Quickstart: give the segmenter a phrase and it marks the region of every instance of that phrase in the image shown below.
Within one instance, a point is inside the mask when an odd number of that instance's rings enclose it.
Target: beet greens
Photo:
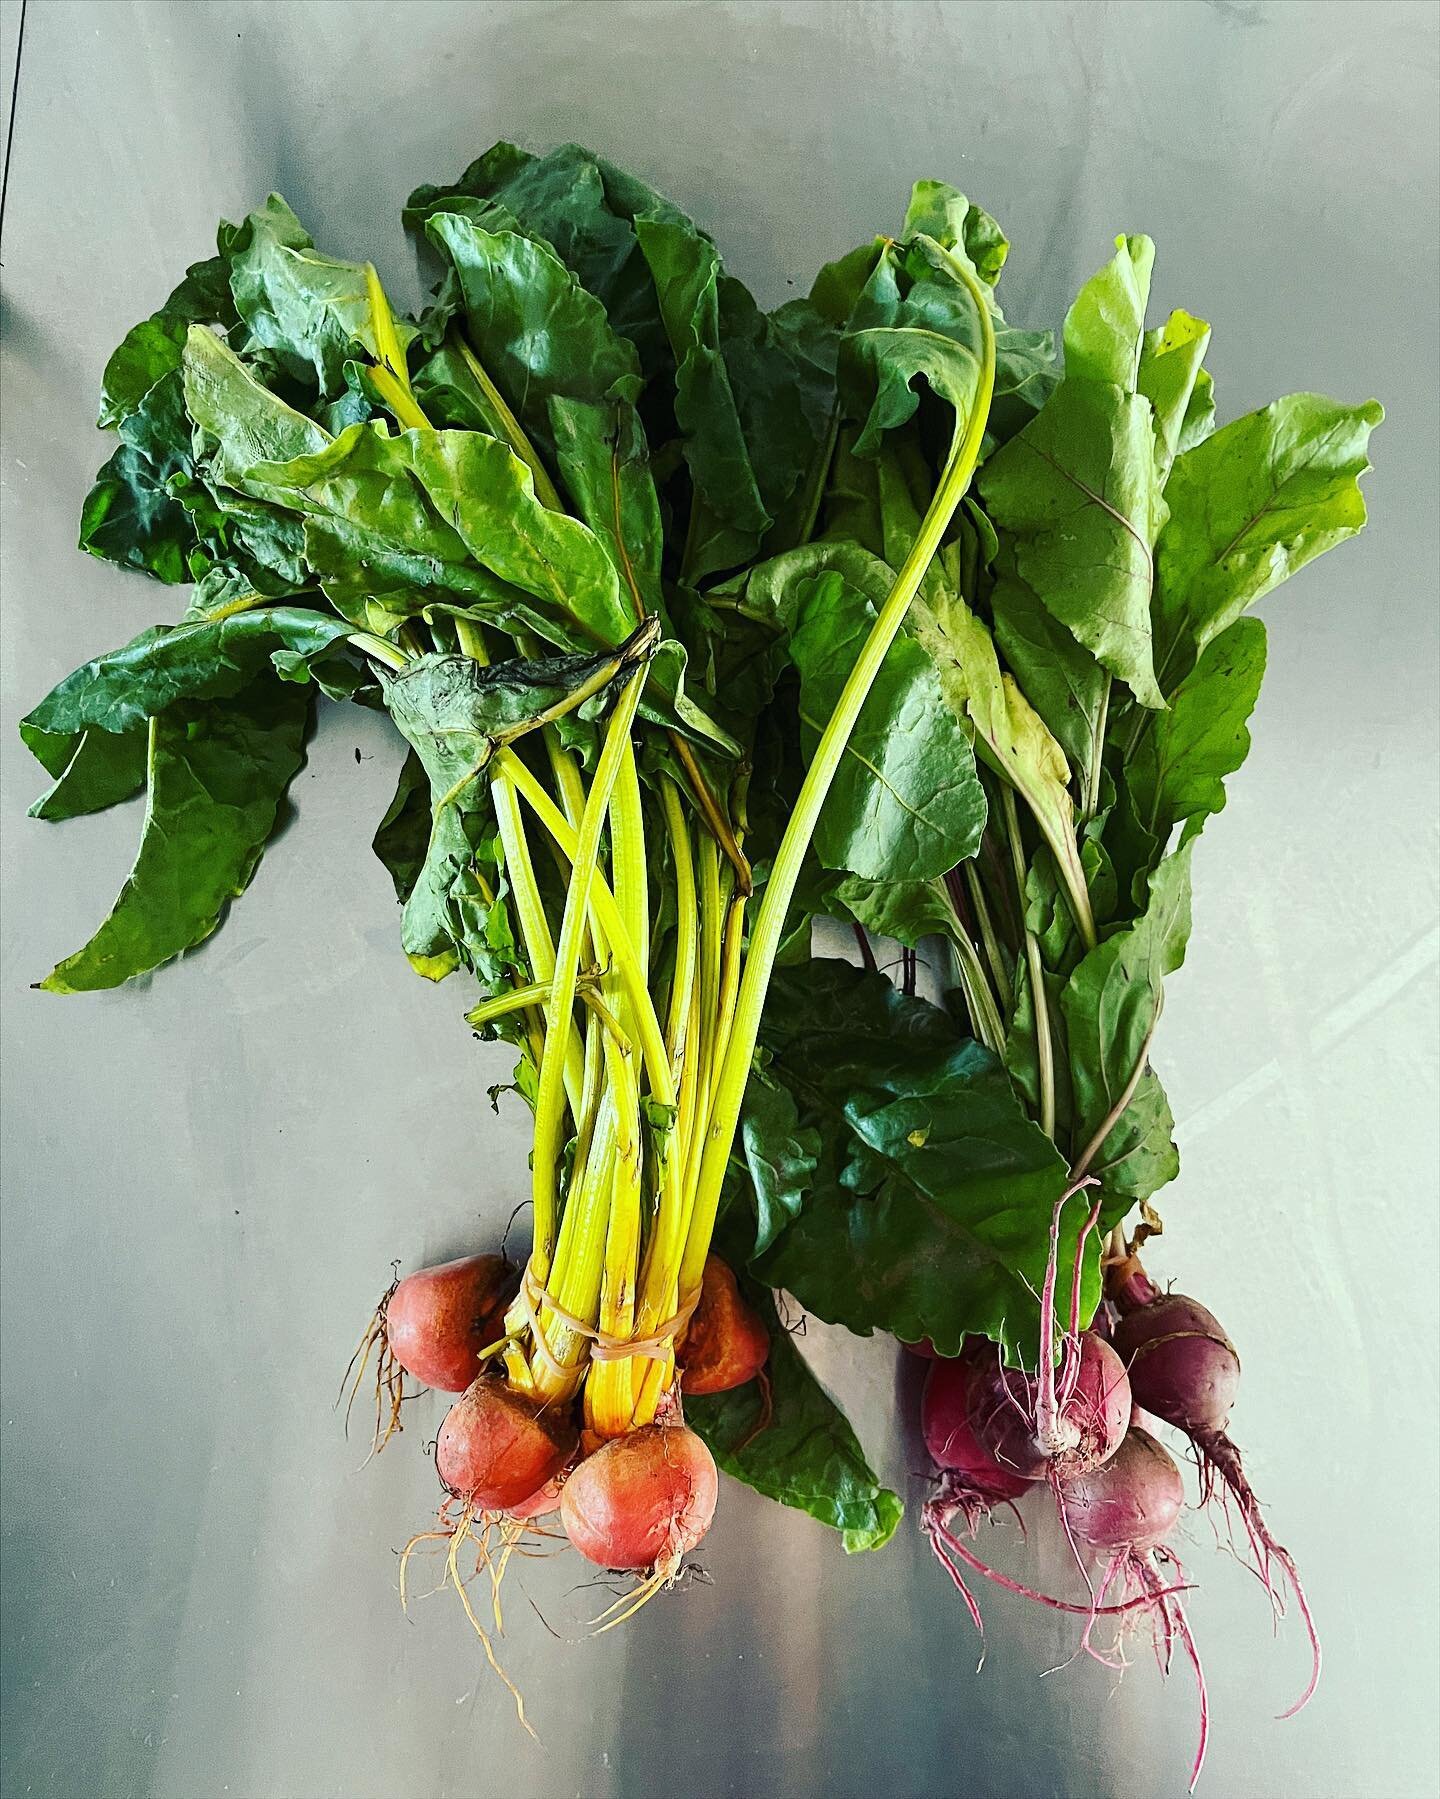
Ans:
[[[501,141],[447,185],[417,188],[403,213],[435,285],[417,317],[397,316],[372,265],[325,256],[278,195],[232,226],[106,365],[99,422],[120,440],[82,507],[81,548],[187,592],[133,642],[81,665],[29,713],[21,734],[55,782],[32,812],[53,821],[146,794],[137,860],[107,920],[40,984],[67,994],[119,986],[200,944],[255,877],[321,702],[386,711],[404,748],[394,797],[373,838],[401,905],[401,947],[424,979],[466,974],[470,1027],[515,1049],[515,1088],[533,1112],[532,1243],[495,1309],[444,1268],[391,1288],[361,1346],[379,1353],[378,1435],[399,1429],[406,1369],[461,1394],[441,1432],[442,1542],[471,1622],[457,1551],[501,1531],[501,1572],[529,1518],[559,1508],[583,1554],[642,1574],[629,1610],[675,1576],[714,1512],[714,1465],[835,1528],[849,1551],[883,1546],[902,1512],[780,1321],[773,1289],[829,1321],[967,1356],[963,1374],[932,1373],[925,1432],[946,1472],[923,1523],[963,1593],[962,1564],[1086,1619],[1145,1615],[1193,1649],[1176,1584],[1161,1580],[1173,1482],[1133,1543],[1101,1521],[1128,1516],[1115,1467],[1165,1467],[1128,1425],[1127,1358],[1155,1351],[1101,1335],[1102,1245],[1118,1266],[1160,1225],[1152,1196],[1179,1171],[1168,1102],[1151,1062],[1166,981],[1186,955],[1194,845],[1245,757],[1266,651],[1253,602],[1365,523],[1359,483],[1379,409],[1299,393],[1217,428],[1207,325],[1181,309],[1147,329],[1154,244],[1125,236],[1052,334],[1010,324],[996,297],[1009,246],[995,219],[941,181],[918,182],[902,225],[827,264],[805,297],[764,312],[694,222],[645,184],[573,144],[539,156]],[[1055,1492],[1079,1562],[1102,1557],[1088,1607],[999,1576],[956,1535],[1029,1484]],[[1265,1527],[1224,1425],[1171,1412],[1239,1505],[1262,1574],[1295,1568]],[[726,1300],[693,1339],[697,1370],[681,1421],[686,1335],[708,1265]],[[817,919],[854,931],[862,966],[809,955]],[[1061,1232],[1063,1201],[1084,1188],[1087,1222]],[[942,1005],[917,996],[921,964],[941,974]],[[713,1341],[722,1314],[746,1340]]]

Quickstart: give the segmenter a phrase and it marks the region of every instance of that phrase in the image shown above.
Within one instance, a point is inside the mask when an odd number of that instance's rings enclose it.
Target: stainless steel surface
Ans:
[[[439,1596],[399,1616],[393,1552],[432,1504],[428,1400],[399,1444],[362,1473],[329,1405],[340,1369],[392,1256],[412,1263],[493,1239],[526,1188],[523,1114],[484,1101],[506,1062],[468,1037],[458,983],[431,990],[404,966],[387,879],[367,848],[398,758],[382,720],[332,711],[294,793],[299,815],[216,940],[144,990],[62,1000],[26,988],[98,920],[129,859],[135,810],[52,828],[22,818],[38,783],[13,724],[56,677],[165,610],[165,594],[73,552],[77,508],[105,444],[90,428],[105,354],[230,217],[278,187],[329,249],[376,256],[388,281],[414,286],[396,214],[415,180],[446,177],[496,136],[590,142],[692,208],[768,302],[860,236],[895,223],[913,176],[950,178],[992,207],[1016,240],[1006,303],[1019,320],[1052,322],[1119,229],[1158,235],[1157,297],[1215,321],[1213,364],[1226,417],[1298,386],[1385,400],[1367,536],[1313,568],[1265,609],[1273,644],[1251,761],[1198,855],[1195,939],[1159,1042],[1186,1156],[1158,1266],[1215,1305],[1243,1350],[1248,1378],[1236,1423],[1274,1517],[1307,1572],[1329,1652],[1321,1695],[1298,1721],[1271,1722],[1303,1677],[1298,1632],[1272,1642],[1260,1593],[1197,1521],[1189,1534],[1215,1713],[1210,1795],[1394,1799],[1435,1795],[1436,641],[1436,17],[1429,4],[694,6],[30,3],[4,241],[4,1255],[5,1793],[179,1799],[789,1795],[1161,1796],[1181,1792],[1195,1724],[1192,1693],[1140,1656],[1122,1685],[1088,1662],[1037,1678],[1070,1652],[1072,1629],[987,1593],[987,1660],[912,1528],[883,1554],[848,1561],[820,1528],[729,1485],[703,1560],[713,1578],[591,1642],[573,1562],[536,1566],[523,1581],[564,1642],[514,1592],[507,1664],[528,1695],[543,1745],[525,1739],[455,1606]],[[806,1342],[894,1480],[919,1463],[896,1420],[914,1382],[891,1348],[812,1329]]]

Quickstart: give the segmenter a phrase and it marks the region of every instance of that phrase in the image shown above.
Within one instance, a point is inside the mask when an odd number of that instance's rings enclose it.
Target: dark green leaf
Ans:
[[[189,513],[170,492],[169,482],[192,471],[190,429],[179,372],[172,370],[160,378],[120,422],[121,446],[102,468],[82,507],[79,547],[96,556],[147,573],[172,585],[192,579],[189,558],[198,540]]]
[[[75,734],[34,733],[71,747],[69,756],[50,770],[56,777],[54,786],[29,807],[29,817],[57,821],[98,812],[133,796],[146,784],[147,732],[142,726],[118,736],[95,728]],[[34,751],[33,728],[22,724],[21,732]]]
[[[783,1086],[769,1079],[761,1066],[754,1068],[747,1084],[740,1132],[740,1145],[755,1204],[756,1228],[753,1243],[746,1246],[746,1257],[763,1254],[787,1225],[798,1215],[814,1176],[820,1149],[817,1133],[801,1125],[793,1095]]]
[[[98,423],[103,429],[118,425],[138,407],[155,383],[180,366],[188,328],[191,323],[217,323],[229,328],[236,320],[225,259],[217,257],[191,266],[163,307],[130,330],[110,358],[104,372]]]
[[[407,753],[398,775],[396,790],[371,842],[375,853],[390,874],[398,899],[402,905],[408,900],[424,863],[431,827],[431,787],[424,765],[412,747]]]
[[[842,1534],[846,1553],[882,1548],[903,1518],[903,1504],[894,1493],[879,1484],[846,1417],[810,1371],[793,1338],[783,1328],[767,1291],[742,1275],[742,1292],[766,1323],[771,1345],[767,1371],[772,1411],[768,1424],[756,1434],[762,1415],[762,1395],[757,1381],[712,1397],[686,1397],[685,1420],[705,1439],[722,1470],[768,1497],[805,1512]]]
[[[927,650],[912,637],[901,635],[888,654],[849,740],[813,839],[821,863],[875,880],[890,878],[925,879],[937,876],[975,852],[984,826],[986,807],[967,733],[944,696],[940,676]],[[809,754],[836,704],[876,614],[871,601],[835,570],[811,579],[801,591],[790,651],[800,673],[802,734]]]
[[[307,690],[273,680],[258,680],[230,699],[177,704],[150,725],[148,801],[138,857],[112,912],[86,946],[60,963],[41,985],[52,992],[75,992],[109,988],[162,965],[213,933],[227,903],[245,891],[272,832],[285,789],[302,764],[310,701]]]
[[[24,723],[50,733],[77,733],[93,725],[115,734],[130,731],[178,701],[234,695],[267,666],[274,648],[288,648],[307,654],[319,652],[349,631],[343,621],[303,608],[270,607],[239,612],[224,618],[147,629],[130,643],[71,672],[31,713]]]
[[[641,248],[651,272],[675,362],[675,412],[697,498],[697,516],[692,528],[684,575],[694,581],[753,557],[771,520],[760,493],[721,345],[719,285],[723,269],[713,244],[683,219],[640,217],[635,222]]]
[[[801,1214],[756,1266],[763,1279],[792,1292],[808,1310],[865,1335],[882,1328],[910,1342],[929,1336],[944,1353],[957,1351],[966,1333],[981,1333],[1032,1353],[1052,1208],[1067,1182],[1066,1164],[1048,1138],[1031,1122],[997,1059],[958,1033],[943,1012],[897,993],[885,979],[838,962],[818,961],[776,974],[762,1032],[771,1075],[794,1093],[801,1122],[819,1131],[823,1158]],[[1096,1272],[1088,1269],[1086,1293],[1093,1309]]]
[[[648,379],[670,363],[670,353],[649,272],[632,223],[638,213],[684,217],[645,185],[576,145],[566,144],[539,158],[501,141],[469,166],[454,185],[416,189],[404,213],[408,224],[420,227],[433,212],[457,212],[494,231],[512,222],[546,241],[605,308],[613,330],[635,343]]]

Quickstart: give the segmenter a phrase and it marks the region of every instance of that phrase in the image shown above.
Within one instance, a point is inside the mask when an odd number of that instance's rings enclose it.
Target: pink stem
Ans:
[[[958,1570],[942,1546],[936,1531],[930,1533],[932,1550],[948,1574],[966,1607],[977,1632],[983,1637],[984,1631],[983,1619],[977,1603]]]
[[[938,1534],[967,1567],[1009,1591],[1055,1610],[1082,1617],[1121,1615],[1149,1606],[1159,1593],[1149,1592],[1119,1603],[1082,1605],[1064,1601],[1037,1591],[991,1568],[954,1536],[940,1519],[928,1516],[923,1523],[928,1533]],[[1187,1584],[1161,1590],[1166,1595],[1191,1590]]]
[[[1246,1475],[1239,1449],[1224,1432],[1194,1433],[1193,1440],[1207,1471],[1219,1476],[1238,1504],[1265,1583],[1272,1591],[1269,1562],[1278,1562],[1294,1595],[1310,1642],[1312,1661],[1310,1678],[1300,1697],[1278,1717],[1283,1720],[1294,1716],[1308,1704],[1318,1687],[1322,1670],[1323,1654],[1317,1628],[1294,1561],[1288,1550],[1274,1538],[1264,1520],[1263,1511]]]
[[[1097,1225],[1101,1210],[1101,1202],[1097,1200],[1077,1238],[1073,1271],[1070,1316],[1070,1330],[1077,1336],[1081,1330],[1080,1311],[1083,1265],[1083,1249],[1088,1236]]]
[[[1173,1606],[1174,1627],[1185,1649],[1195,1674],[1199,1704],[1199,1733],[1195,1758],[1192,1766],[1188,1790],[1194,1792],[1204,1765],[1208,1742],[1209,1725],[1208,1692],[1199,1652],[1182,1602],[1177,1597],[1161,1600],[1162,1605],[1168,1608]]]

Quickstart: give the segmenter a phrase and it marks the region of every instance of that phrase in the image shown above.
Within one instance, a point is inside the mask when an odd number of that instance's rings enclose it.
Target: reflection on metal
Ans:
[[[469,1038],[459,981],[431,989],[406,968],[388,882],[354,824],[384,811],[398,750],[374,715],[330,713],[296,791],[306,828],[278,843],[223,935],[139,993],[59,1000],[26,985],[89,931],[97,888],[76,867],[125,867],[135,821],[121,809],[54,833],[21,817],[38,786],[12,735],[19,701],[153,616],[154,597],[73,552],[78,504],[107,444],[89,430],[104,357],[214,230],[276,187],[340,254],[394,247],[397,211],[415,181],[446,179],[494,137],[589,140],[720,226],[738,269],[773,303],[843,246],[893,222],[915,175],[958,180],[1012,230],[1008,312],[1050,324],[1121,228],[1155,231],[1170,293],[1216,322],[1211,362],[1228,412],[1298,385],[1392,402],[1367,536],[1272,609],[1272,668],[1243,785],[1200,845],[1196,936],[1158,1047],[1189,1150],[1156,1271],[1213,1300],[1246,1355],[1241,1430],[1272,1515],[1306,1568],[1331,1654],[1325,1690],[1302,1720],[1272,1724],[1305,1659],[1297,1632],[1273,1642],[1258,1592],[1197,1523],[1190,1546],[1216,1717],[1205,1790],[1219,1799],[1431,1793],[1433,1544],[1413,1537],[1433,1461],[1378,1489],[1367,1476],[1434,1406],[1434,1359],[1396,1383],[1376,1357],[1433,1334],[1434,1113],[1433,827],[1414,770],[1434,767],[1433,446],[1415,372],[1434,368],[1429,297],[1410,301],[1434,209],[1434,14],[1393,6],[569,6],[413,5],[383,34],[368,3],[76,4],[30,8],[5,224],[4,903],[6,1792],[195,1799],[869,1798],[1154,1799],[1180,1791],[1193,1735],[1192,1695],[1139,1656],[1120,1689],[1091,1663],[1039,1679],[1074,1648],[1070,1624],[987,1593],[985,1653],[912,1525],[882,1554],[847,1560],[826,1531],[726,1484],[705,1573],[599,1640],[584,1628],[611,1596],[565,1554],[511,1568],[503,1655],[541,1738],[529,1741],[454,1603],[397,1604],[396,1551],[433,1516],[435,1398],[407,1407],[404,1433],[362,1472],[330,1406],[337,1378],[393,1257],[408,1265],[494,1244],[526,1189],[524,1113],[485,1103],[506,1058]],[[804,1345],[892,1481],[923,1499],[913,1360],[811,1324]],[[1042,1586],[1068,1577],[1063,1547],[1043,1523],[1026,1549],[1010,1527],[986,1536],[986,1555]],[[1350,1422],[1344,1461],[1316,1441],[1308,1347],[1339,1336],[1330,1408]],[[1271,1304],[1264,1219],[1284,1232],[1286,1315]],[[381,271],[402,304],[421,292],[393,263]]]

